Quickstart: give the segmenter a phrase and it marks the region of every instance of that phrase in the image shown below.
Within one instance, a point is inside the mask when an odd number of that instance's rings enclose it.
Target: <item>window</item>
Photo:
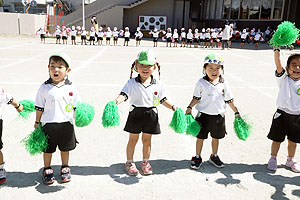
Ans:
[[[230,18],[233,19],[238,19],[239,13],[240,4],[240,0],[232,0],[231,11],[231,13]]]
[[[268,20],[271,19],[271,15],[272,5],[273,0],[263,0],[261,8],[261,12],[260,19],[264,20]]]
[[[261,4],[261,0],[251,0],[250,7],[250,13],[249,18],[252,19],[259,19],[260,9]]]
[[[230,15],[231,0],[224,0],[223,16],[223,19],[228,19]]]
[[[223,0],[217,0],[216,5],[216,19],[221,19],[222,10],[223,4]]]
[[[275,0],[273,15],[273,19],[281,19],[282,12],[284,0]]]
[[[210,8],[209,13],[210,11],[209,15],[209,19],[214,19],[215,17],[215,12],[216,0],[210,0]]]
[[[251,0],[241,0],[240,7],[240,19],[248,19],[250,8],[250,4]]]

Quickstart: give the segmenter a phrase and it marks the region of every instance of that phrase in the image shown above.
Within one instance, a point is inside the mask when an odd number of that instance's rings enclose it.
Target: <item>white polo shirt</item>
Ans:
[[[167,99],[163,85],[160,81],[152,77],[152,80],[150,84],[146,86],[141,83],[140,76],[138,75],[137,77],[129,79],[128,81],[121,91],[121,95],[125,96],[126,100],[129,99],[129,104],[138,107],[155,107],[162,103]]]
[[[8,93],[3,89],[1,89],[0,94],[0,119],[2,119],[3,115],[3,110],[2,112],[1,104],[9,104],[11,103],[13,99],[12,95]]]
[[[279,92],[277,98],[276,104],[278,108],[290,114],[299,115],[300,113],[300,80],[294,80],[288,76],[285,70],[280,74],[279,73],[278,75],[276,71],[277,82],[279,87]]]
[[[106,37],[111,37],[112,36],[112,32],[111,31],[107,31],[106,33]]]
[[[72,36],[76,36],[77,31],[75,30],[71,30],[70,35]]]
[[[185,32],[181,32],[181,36],[182,38],[186,38],[186,33]]]
[[[152,34],[154,38],[158,38],[159,36],[159,32],[153,32]]]
[[[130,37],[130,32],[129,31],[125,31],[124,36],[125,37]]]
[[[90,37],[95,37],[95,31],[90,31]]]
[[[224,114],[226,111],[226,103],[224,102],[229,102],[233,100],[233,96],[230,88],[228,83],[227,83],[223,77],[220,77],[220,81],[215,85],[208,81],[208,77],[206,76],[198,80],[195,87],[193,98],[197,99],[201,99],[200,100],[196,105],[196,110],[200,112],[212,115]]]
[[[55,32],[56,37],[57,36],[60,36],[61,32],[58,28]]]
[[[193,33],[189,32],[188,31],[187,38],[188,39],[193,39]]]
[[[75,116],[74,108],[76,108],[76,104],[81,100],[77,90],[75,86],[71,82],[67,81],[64,85],[58,87],[52,83],[51,78],[41,85],[36,96],[35,105],[35,110],[43,111],[41,119],[41,123],[60,123],[69,121],[73,123]]]
[[[172,37],[172,33],[170,32],[169,31],[166,35],[166,38],[171,38]]]
[[[173,32],[173,37],[174,39],[178,39],[179,36],[177,32],[175,32],[174,34]]]
[[[101,31],[99,32],[98,33],[98,37],[102,37],[103,39],[104,34],[105,33]]]
[[[113,31],[113,37],[118,37],[119,33],[119,31]]]

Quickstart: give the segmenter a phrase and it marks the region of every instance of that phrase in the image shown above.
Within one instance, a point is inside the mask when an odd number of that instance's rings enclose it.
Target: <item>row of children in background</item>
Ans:
[[[80,102],[80,97],[76,88],[67,78],[71,71],[71,58],[61,51],[50,56],[48,67],[50,78],[41,85],[37,93],[35,102],[36,116],[34,127],[37,128],[41,125],[44,132],[48,139],[48,145],[43,155],[44,163],[44,168],[42,172],[43,182],[51,185],[55,180],[51,164],[52,154],[56,151],[57,145],[61,153],[62,166],[60,172],[62,182],[69,182],[71,178],[71,170],[69,166],[69,151],[76,149],[76,138],[73,124],[74,120],[74,111],[78,102]],[[160,67],[152,50],[142,50],[138,55],[131,68],[130,78],[124,86],[119,95],[115,100],[116,106],[129,99],[130,110],[124,130],[130,134],[126,150],[127,158],[125,168],[129,175],[137,175],[139,171],[134,162],[135,147],[139,138],[139,134],[142,133],[143,151],[143,160],[141,164],[141,170],[144,175],[152,175],[152,168],[149,161],[151,152],[151,145],[152,135],[157,135],[161,133],[158,117],[157,106],[161,104],[173,111],[178,108],[169,101],[164,88],[160,81]],[[186,108],[186,114],[192,114],[193,106],[197,110],[196,121],[203,126],[197,136],[196,147],[196,155],[192,157],[190,167],[194,169],[199,169],[202,163],[202,149],[204,140],[208,138],[209,132],[212,139],[212,150],[208,161],[216,167],[221,168],[225,166],[218,155],[219,140],[226,136],[225,121],[224,115],[226,111],[226,104],[232,109],[235,117],[241,117],[234,103],[234,98],[227,80],[223,77],[224,71],[224,61],[222,57],[213,53],[204,58],[203,75],[197,82],[195,86],[192,99]],[[300,168],[294,159],[297,145],[300,141],[299,133],[300,129],[300,106],[299,95],[300,67],[300,54],[294,54],[289,57],[285,69],[281,64],[279,48],[274,48],[274,55],[276,70],[276,75],[280,88],[277,100],[278,109],[274,115],[268,138],[272,140],[271,157],[268,163],[269,170],[277,170],[277,155],[281,143],[288,137],[288,156],[285,166],[295,172],[300,172]],[[7,93],[3,89],[0,95],[0,103],[12,104],[18,112],[22,112],[22,106]],[[0,183],[5,182],[6,178],[4,167],[3,155],[0,151]],[[2,150],[2,120],[0,120],[0,150]],[[155,78],[152,74],[157,69],[159,77]],[[132,78],[133,70],[137,71],[138,75]],[[67,96],[66,102],[59,100]],[[72,104],[72,110],[60,108],[68,108]],[[141,83],[145,87],[140,87]],[[55,96],[55,102],[52,101]]]

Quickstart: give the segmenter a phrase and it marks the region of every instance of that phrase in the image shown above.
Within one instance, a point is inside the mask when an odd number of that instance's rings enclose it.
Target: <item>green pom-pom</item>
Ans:
[[[107,103],[103,112],[102,120],[102,124],[104,128],[113,127],[115,127],[120,125],[120,117],[117,105],[116,104],[114,101],[111,101]]]
[[[77,127],[81,127],[88,126],[92,121],[94,117],[95,113],[94,108],[93,106],[86,103],[80,102],[76,104],[75,119],[75,124]]]
[[[22,118],[27,120],[29,117],[30,113],[34,112],[35,110],[35,106],[33,101],[31,100],[23,100],[19,102],[19,103],[23,105],[23,111],[21,112],[19,112],[19,116],[22,117]]]
[[[269,42],[272,46],[278,47],[283,46],[289,46],[294,43],[299,35],[299,32],[300,30],[296,28],[294,23],[287,21],[283,21],[277,28],[277,29],[272,38]]]
[[[198,135],[201,129],[201,125],[195,120],[191,114],[187,114],[189,115],[186,115],[186,120],[187,126],[186,131],[186,135],[191,135],[195,137]]]
[[[179,108],[174,111],[172,119],[170,124],[168,125],[177,133],[183,133],[185,132],[187,127],[186,118],[184,113],[182,109],[180,108]]]
[[[37,129],[34,130],[34,131],[21,141],[25,146],[26,150],[33,156],[34,155],[42,153],[47,147],[48,146],[48,142],[47,138],[44,133],[40,124]]]
[[[251,125],[244,120],[243,118],[239,117],[237,118],[235,118],[234,123],[234,130],[236,134],[239,139],[245,141],[247,139],[250,134]]]

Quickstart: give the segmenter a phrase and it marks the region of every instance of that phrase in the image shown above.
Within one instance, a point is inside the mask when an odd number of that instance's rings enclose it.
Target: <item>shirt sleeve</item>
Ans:
[[[45,104],[46,102],[44,91],[43,84],[39,89],[36,96],[35,105],[35,109],[39,111],[44,111]]]
[[[122,94],[125,98],[125,102],[131,95],[131,91],[130,82],[131,78],[125,85],[122,89],[120,93],[121,96]]]
[[[82,100],[81,96],[80,96],[78,91],[76,87],[74,87],[74,92],[75,90],[74,94],[75,92],[74,101],[74,108],[76,108],[78,103],[78,102],[82,102]]]
[[[12,95],[7,92],[3,89],[1,89],[0,98],[0,104],[5,104],[3,103],[9,104],[11,103],[13,99]]]
[[[232,102],[233,98],[232,90],[231,89],[227,81],[225,81],[224,84],[224,101],[227,103]]]
[[[195,99],[200,100],[202,96],[202,89],[201,85],[200,80],[196,83],[196,85],[194,89],[193,98]]]
[[[275,74],[278,86],[281,87],[282,84],[284,80],[287,76],[286,71],[284,68],[283,71],[280,73],[278,73],[276,69]]]

